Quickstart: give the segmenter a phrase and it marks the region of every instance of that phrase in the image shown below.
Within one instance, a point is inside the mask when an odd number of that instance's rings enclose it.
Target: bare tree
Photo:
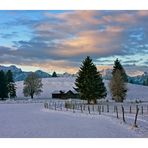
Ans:
[[[109,86],[112,97],[112,99],[116,101],[117,102],[123,102],[123,101],[126,97],[127,87],[125,82],[124,81],[120,70],[116,70],[116,71],[112,77],[111,82],[110,80]]]
[[[42,83],[42,79],[38,77],[35,73],[34,74],[33,72],[28,75],[28,76],[24,81],[24,87],[23,92],[25,97],[26,97],[30,96],[33,100],[34,95],[40,95],[40,94],[42,91],[42,89],[41,89],[43,85]]]

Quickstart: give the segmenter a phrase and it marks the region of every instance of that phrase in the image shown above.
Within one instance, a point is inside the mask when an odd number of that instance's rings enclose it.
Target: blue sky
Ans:
[[[9,65],[14,64],[28,71],[33,71],[37,69],[41,69],[50,72],[54,71],[61,72],[68,72],[73,73],[77,72],[81,62],[87,55],[91,56],[98,67],[98,70],[109,68],[111,68],[115,59],[119,58],[129,74],[133,75],[140,74],[144,71],[148,71],[148,31],[148,11],[116,11],[118,10],[110,11],[61,11],[57,10],[51,11],[39,11],[35,10],[31,11],[0,11],[0,52],[1,56],[0,61],[0,65]]]

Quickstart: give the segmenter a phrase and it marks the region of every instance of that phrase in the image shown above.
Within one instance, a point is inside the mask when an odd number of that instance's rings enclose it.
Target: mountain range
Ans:
[[[148,72],[143,72],[143,74],[135,76],[129,76],[128,74],[128,83],[136,84],[140,85],[144,85],[143,84],[146,79],[147,77],[148,79]],[[110,69],[106,69],[99,72],[101,73],[103,78],[106,80],[110,80],[112,76],[112,70]]]
[[[6,71],[11,70],[13,74],[13,76],[15,81],[21,81],[25,79],[28,75],[28,74],[32,72],[26,72],[21,70],[23,69],[19,68],[18,69],[15,65],[7,66],[9,67],[3,66],[0,65],[0,70],[2,70],[6,72]],[[145,79],[148,78],[148,72],[144,72],[142,75],[134,76],[135,77],[128,76],[128,79],[129,83],[137,84],[142,85]],[[99,72],[102,74],[103,79],[108,80],[110,80],[112,76],[112,70],[110,69],[106,69]],[[41,78],[46,78],[53,77],[50,74],[41,70],[38,70],[34,72]],[[70,74],[66,72],[62,74],[57,74],[58,77],[74,77],[78,74]]]
[[[11,70],[13,74],[14,80],[15,81],[21,81],[25,79],[28,75],[28,74],[32,72],[27,72],[23,71],[19,68],[18,68],[14,65],[8,66],[10,67],[2,66],[0,64],[0,70],[3,70],[5,72],[9,70]],[[39,70],[35,71],[35,73],[41,78],[47,78],[51,77],[51,75],[43,71]]]

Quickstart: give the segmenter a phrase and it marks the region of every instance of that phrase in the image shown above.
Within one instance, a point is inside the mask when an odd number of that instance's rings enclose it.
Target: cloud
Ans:
[[[85,55],[89,55],[101,57],[102,56],[108,56],[114,54],[118,54],[122,53],[122,51],[118,45],[117,42],[119,43],[120,42],[121,44],[121,40],[117,37],[120,33],[119,29],[111,28],[111,30],[106,30],[105,32],[95,31],[86,31],[78,33],[76,38],[72,39],[68,39],[63,42],[60,46],[60,48],[55,49],[53,52],[57,54],[68,56],[72,56]]]
[[[0,46],[0,53],[1,57],[5,55],[10,55],[11,51],[11,48],[2,46]]]
[[[17,17],[12,21],[5,22],[3,25],[8,27],[19,26],[25,26],[28,30],[31,35],[26,39],[19,39],[19,37],[24,35],[24,32],[20,29],[19,32],[12,33],[4,33],[0,34],[5,39],[11,38],[13,45],[12,47],[2,46],[0,48],[0,54],[4,56],[0,60],[1,63],[9,63],[30,65],[31,62],[33,66],[34,65],[39,66],[50,69],[62,69],[68,71],[73,71],[78,69],[79,64],[85,56],[89,55],[96,61],[101,58],[105,58],[108,59],[108,57],[121,56],[123,57],[129,55],[130,59],[127,60],[123,63],[126,64],[134,61],[137,62],[133,57],[139,55],[142,59],[145,54],[148,54],[148,43],[147,39],[148,35],[148,11],[88,11],[66,11],[59,13],[55,13],[42,11],[39,17],[34,15],[38,12],[36,11],[32,11],[32,17],[25,12],[20,10],[21,15]],[[19,34],[17,40],[13,39],[15,35]],[[107,60],[109,61],[104,63],[110,65],[111,61]],[[144,60],[142,64],[144,65],[147,62]],[[15,11],[15,15],[19,14]]]
[[[80,11],[74,11],[70,12],[67,12],[55,15],[55,14],[46,13],[45,15],[52,20],[53,18],[57,21],[49,22],[47,21],[36,25],[36,30],[42,32],[47,33],[41,35],[48,38],[52,40],[52,41],[57,40],[57,46],[54,46],[52,53],[63,56],[68,57],[82,55],[86,54],[96,55],[97,52],[101,56],[110,56],[110,53],[115,54],[133,54],[135,51],[128,49],[132,47],[136,47],[135,50],[140,48],[135,44],[135,46],[130,44],[138,40],[139,36],[138,32],[134,39],[130,35],[131,29],[135,28],[135,30],[138,30],[137,25],[139,22],[141,14],[136,11]],[[141,44],[138,41],[138,45],[143,44],[143,40]],[[134,33],[134,30],[131,32]],[[141,39],[142,40],[142,36]]]

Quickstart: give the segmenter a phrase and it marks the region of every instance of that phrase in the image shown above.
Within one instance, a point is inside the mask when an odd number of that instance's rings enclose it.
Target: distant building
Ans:
[[[65,99],[73,98],[74,99],[78,99],[79,97],[78,91],[77,93],[75,90],[70,90],[66,91],[62,90],[57,90],[52,93],[52,98]]]

